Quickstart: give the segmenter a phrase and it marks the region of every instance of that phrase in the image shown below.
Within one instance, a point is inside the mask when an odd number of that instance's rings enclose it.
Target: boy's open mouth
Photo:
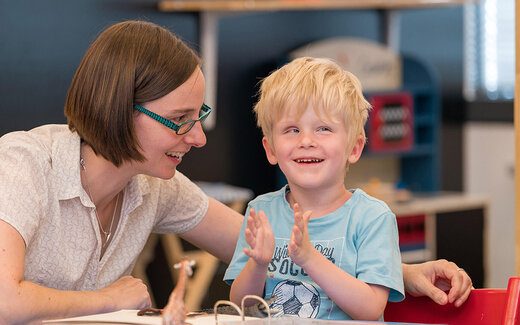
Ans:
[[[295,161],[298,163],[319,163],[323,161],[323,159],[296,159]]]

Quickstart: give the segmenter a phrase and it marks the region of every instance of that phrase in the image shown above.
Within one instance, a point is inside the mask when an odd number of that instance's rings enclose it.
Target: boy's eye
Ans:
[[[296,128],[290,128],[286,130],[286,133],[297,133],[300,131]]]
[[[332,130],[328,127],[323,126],[319,128],[318,131],[326,132],[330,132]]]

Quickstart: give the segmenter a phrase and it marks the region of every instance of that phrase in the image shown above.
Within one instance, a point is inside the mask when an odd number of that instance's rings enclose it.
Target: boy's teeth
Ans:
[[[322,161],[322,159],[297,159],[296,161],[299,163],[318,163]]]

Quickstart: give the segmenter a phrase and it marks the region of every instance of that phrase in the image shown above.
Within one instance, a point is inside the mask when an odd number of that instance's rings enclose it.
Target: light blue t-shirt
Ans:
[[[381,285],[390,289],[389,301],[401,301],[404,297],[404,290],[396,217],[385,203],[368,195],[360,189],[356,189],[350,199],[342,206],[331,214],[309,221],[308,231],[312,245],[333,263],[348,273],[366,283]],[[300,267],[292,262],[288,254],[288,247],[294,221],[293,211],[286,199],[287,185],[280,190],[259,196],[249,203],[233,258],[223,278],[229,285],[239,275],[249,258],[242,250],[248,246],[245,240],[244,234],[250,207],[257,211],[265,211],[275,236],[275,250],[267,272],[264,299],[274,295],[278,297],[270,307],[282,311],[278,316],[296,316],[310,318],[347,320],[352,318],[342,311]]]

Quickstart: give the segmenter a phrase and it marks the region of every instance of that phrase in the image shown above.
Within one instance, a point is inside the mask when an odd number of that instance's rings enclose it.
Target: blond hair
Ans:
[[[273,72],[262,81],[259,92],[259,99],[254,109],[257,118],[257,122],[268,142],[272,145],[272,134],[274,122],[287,112],[289,106],[293,108],[290,113],[295,114],[296,118],[300,118],[310,103],[319,117],[324,112],[328,120],[333,116],[341,116],[349,137],[347,147],[351,149],[359,136],[365,137],[364,126],[367,120],[371,106],[363,96],[360,81],[351,73],[343,69],[330,59],[320,58],[302,57],[294,60]]]

